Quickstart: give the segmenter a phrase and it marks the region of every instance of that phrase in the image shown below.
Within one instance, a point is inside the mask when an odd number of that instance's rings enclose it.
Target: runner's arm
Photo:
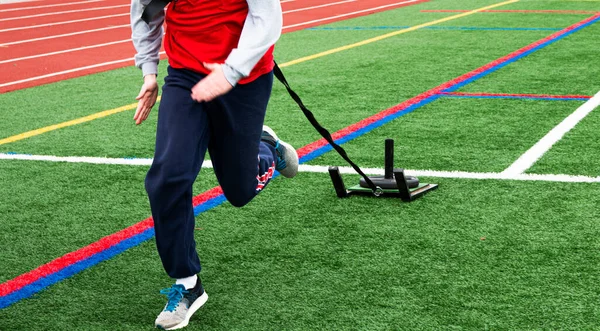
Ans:
[[[273,46],[281,35],[283,21],[280,0],[246,0],[248,4],[249,10],[247,18],[245,22],[237,48],[233,49],[226,60],[223,67],[223,71],[228,82],[234,87],[241,78],[249,76],[251,71],[272,45]]]
[[[147,24],[141,19],[141,17],[144,7],[140,0],[132,0],[131,3],[130,19],[132,32],[132,38],[134,46],[137,52],[135,56],[135,65],[142,70],[143,76],[158,73],[159,53],[161,48],[163,32],[164,11],[161,12]]]

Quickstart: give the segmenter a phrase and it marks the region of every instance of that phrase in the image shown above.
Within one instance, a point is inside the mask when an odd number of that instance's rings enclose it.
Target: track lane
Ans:
[[[0,20],[10,18],[17,18],[32,15],[39,15],[54,14],[60,12],[78,10],[88,10],[94,8],[128,4],[121,0],[103,0],[81,1],[72,0],[67,2],[54,4],[47,4],[48,1],[38,1],[36,5],[19,8],[9,9],[3,9],[2,5],[0,5]]]
[[[46,24],[56,24],[62,22],[74,20],[78,20],[111,15],[128,14],[129,9],[125,7],[125,4],[120,4],[119,7],[108,6],[109,8],[103,8],[98,10],[73,12],[66,14],[25,18],[17,19],[12,19],[8,21],[0,21],[0,30],[21,28],[23,29],[27,29],[27,27],[36,26]],[[83,26],[79,27],[83,29]]]
[[[10,49],[9,53],[4,51],[0,56],[0,72],[6,73],[0,78],[0,93],[30,87],[98,72],[115,69],[133,64],[132,58],[135,52],[131,42],[123,42],[65,53],[15,61],[8,60],[83,47],[88,47],[113,41],[122,41],[130,38],[130,29],[122,27],[102,31],[37,41],[5,46],[0,49]],[[339,3],[346,0],[304,0],[283,3],[284,12],[292,11],[284,15],[284,32],[286,33],[343,19],[371,14],[377,12],[423,2],[428,0],[358,0],[351,2]],[[0,44],[51,36],[53,34],[62,34],[75,33],[85,25],[85,30],[106,28],[117,25],[126,25],[130,22],[127,14],[119,17],[88,21],[84,24],[72,23],[49,26],[42,29],[29,29],[19,30],[19,33],[2,32],[5,22],[0,23]],[[98,2],[93,2],[90,6],[98,6]],[[66,16],[58,14],[64,22]],[[87,16],[77,16],[83,18],[91,18]],[[69,15],[67,19],[71,20],[73,16]],[[62,22],[56,18],[53,22]]]

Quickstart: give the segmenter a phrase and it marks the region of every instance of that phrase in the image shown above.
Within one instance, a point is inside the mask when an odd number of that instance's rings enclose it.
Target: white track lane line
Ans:
[[[130,59],[123,59],[121,60],[111,61],[83,67],[68,70],[24,79],[0,84],[0,88],[14,85],[33,81],[57,76],[80,71],[101,67],[124,62],[132,60]],[[347,16],[365,12],[373,10],[381,9],[406,3],[411,3],[419,0],[408,0],[388,5],[381,6],[363,10],[341,15],[334,16],[308,22],[296,24],[288,26],[284,26],[283,29],[289,28],[297,26],[304,25],[312,23],[319,21],[335,19],[335,18]],[[70,21],[68,22],[63,22],[60,24],[72,23],[77,21]],[[130,14],[120,14],[115,16],[119,16],[128,15]],[[113,17],[114,16],[106,16],[104,17],[97,17],[102,18]],[[10,28],[6,30],[0,30],[0,32],[11,30]],[[84,20],[90,20],[89,18]]]
[[[0,30],[0,33],[5,32],[9,32],[28,29],[35,29],[45,27],[60,25],[67,24],[84,22],[102,19],[119,17],[124,16],[129,16],[129,13],[123,13],[125,14],[120,14],[101,16],[89,18],[75,20],[58,22],[29,26],[19,27],[4,29]]]
[[[7,21],[23,19],[27,19],[39,17],[58,15],[83,12],[99,10],[112,9],[116,8],[129,7],[130,5],[131,4],[126,4],[124,5],[120,5],[101,7],[97,7],[65,11],[40,14],[31,15],[25,16],[15,17],[0,19],[0,22]]]
[[[77,20],[66,21],[60,22],[50,23],[12,28],[0,30],[0,32],[8,32],[21,30],[41,28],[51,26],[67,24],[84,22],[102,19],[106,18],[110,18],[122,16],[129,16],[129,12],[124,14],[119,14],[102,16],[86,18]],[[357,13],[361,13],[366,11],[380,9],[378,8],[390,7],[388,6],[384,6],[382,7],[378,7],[349,14],[350,15]],[[333,4],[326,4],[328,5],[323,5],[311,7],[307,7],[305,10],[312,9],[316,9],[325,6],[329,6]],[[418,0],[410,0],[404,2],[414,2]],[[350,2],[349,0],[345,2]],[[392,5],[397,5],[396,3]],[[287,27],[283,27],[284,29]],[[355,1],[357,0],[350,0]],[[332,19],[331,18],[326,19]]]
[[[60,54],[87,49],[106,46],[121,43],[132,40],[128,39],[124,40],[82,47],[47,53],[29,56],[28,57],[16,58],[0,61],[0,64],[41,57]],[[72,33],[56,36],[52,36],[8,43],[0,44],[0,47],[5,47],[11,45],[24,43],[33,41],[37,41],[56,38],[64,36],[69,36],[91,32],[103,31],[105,30],[124,27],[129,27],[128,23],[127,25],[123,25],[105,28],[96,29]],[[357,1],[358,0],[347,0],[338,2],[322,5],[294,10],[288,12],[284,12],[284,14],[299,11],[309,10],[314,9]]]
[[[0,84],[0,88],[27,82],[48,78],[62,75],[80,71],[111,65],[135,60],[132,56],[129,58],[101,63],[83,67],[71,69],[59,72],[29,78],[11,82]],[[159,55],[164,55],[166,52],[160,52]]]
[[[5,12],[24,10],[28,10],[46,8],[64,6],[79,4],[85,4],[95,2],[100,2],[104,0],[87,0],[89,1],[85,1],[66,3],[56,4],[28,7],[24,7],[8,9],[2,9],[3,14]],[[0,1],[0,4],[5,2]]]
[[[12,45],[20,44],[51,39],[76,35],[107,30],[111,29],[128,27],[131,25],[127,24],[125,25],[120,25],[103,28],[88,30],[65,34],[44,37],[18,41],[1,44],[0,43],[0,47],[4,47]],[[329,6],[341,4],[352,2],[356,2],[358,0],[347,0],[338,2],[316,6],[297,9],[288,11],[282,13],[284,14],[307,10],[316,9]],[[51,23],[54,24],[63,24],[72,23],[76,21],[66,21],[68,22],[63,22]],[[0,30],[0,32],[17,30],[23,28],[14,28],[12,29]]]
[[[286,11],[283,12],[283,14],[295,13],[296,12],[311,10],[326,7],[336,5],[338,5],[351,2],[355,2],[358,0],[347,0],[343,1],[331,3],[330,3],[314,6],[302,8]]]
[[[445,178],[492,180],[546,181],[555,182],[588,183],[600,183],[600,177],[579,176],[560,174],[520,174],[512,176],[500,173],[485,173],[454,171],[418,170],[412,170],[406,169],[405,173],[411,176]],[[116,158],[94,157],[81,157],[69,156],[65,157],[45,155],[12,154],[6,153],[0,153],[0,160],[13,160],[36,161],[78,163],[95,164],[120,165],[143,166],[149,166],[152,162],[152,158]],[[299,172],[318,173],[328,173],[329,166],[307,165],[299,165]],[[384,175],[384,169],[376,168],[362,168],[363,172],[368,175]],[[343,166],[338,168],[342,174],[357,174],[352,167]],[[208,160],[202,164],[202,168],[212,168],[212,163]]]
[[[551,149],[553,145],[562,139],[562,137],[572,129],[584,118],[592,111],[600,105],[600,91],[596,95],[587,101],[574,112],[555,127],[516,161],[501,173],[510,176],[515,176],[523,173],[537,162],[547,151]]]
[[[310,24],[334,19],[353,15],[371,11],[386,8],[401,5],[399,4],[412,3],[419,0],[406,0],[408,1],[403,1],[392,4],[366,9],[349,13],[323,18],[310,21],[291,25],[282,27],[285,29],[292,28],[296,27]]]
[[[39,0],[0,0],[0,5],[7,4],[19,3],[24,2],[28,2],[41,1]]]
[[[126,24],[122,25],[118,25],[95,29],[81,31],[70,33],[50,36],[30,39],[26,40],[22,40],[0,44],[0,47],[4,47],[14,45],[26,43],[46,40],[77,35],[95,32],[104,31],[112,29],[125,28],[129,28],[131,24]]]
[[[101,47],[109,46],[113,45],[127,42],[131,42],[131,39],[127,39],[125,40],[115,41],[106,43],[80,47],[66,50],[52,52],[29,56],[18,58],[11,59],[0,61],[0,64],[2,64],[14,62],[31,59],[49,56],[67,53],[96,48]]]

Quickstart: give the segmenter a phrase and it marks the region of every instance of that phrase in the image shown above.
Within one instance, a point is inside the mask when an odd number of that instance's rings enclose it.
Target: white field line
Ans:
[[[454,171],[418,170],[410,170],[406,169],[405,174],[413,176],[467,179],[484,179],[507,180],[534,181],[566,182],[581,183],[600,183],[600,177],[579,176],[559,174],[525,174],[509,175],[501,173],[485,173]],[[75,157],[71,156],[63,157],[47,155],[36,155],[0,153],[0,160],[21,160],[36,161],[59,162],[97,164],[142,166],[149,166],[152,162],[152,158],[115,158],[93,157]],[[305,165],[299,165],[299,172],[320,173],[328,173],[329,166]],[[361,168],[368,175],[383,175],[385,169],[375,168]],[[356,174],[353,168],[345,166],[338,168],[342,174]],[[202,165],[203,168],[212,168],[212,163],[207,160]]]
[[[80,71],[96,68],[129,61],[133,61],[135,59],[132,57],[129,58],[101,63],[67,70],[53,73],[40,76],[33,77],[17,81],[0,84],[0,88],[4,87],[28,82],[62,75]],[[159,55],[165,54],[165,52],[160,52]]]
[[[47,155],[36,155],[20,154],[0,153],[0,159],[7,160],[17,160],[38,161],[59,162],[76,163],[99,164],[122,165],[136,165],[140,166],[147,165],[151,165],[153,159],[141,158],[116,158],[94,157],[63,157]]]
[[[118,5],[102,7],[97,7],[65,11],[40,14],[30,15],[25,16],[15,17],[0,19],[0,22],[7,21],[22,19],[26,19],[40,17],[57,15],[74,13],[78,13],[82,12],[100,10],[118,8],[125,7],[129,7],[130,5],[131,4],[126,4],[124,5]]]
[[[523,173],[537,162],[547,151],[551,149],[553,145],[562,139],[562,137],[572,129],[584,118],[592,111],[600,105],[600,91],[596,95],[587,101],[555,127],[516,161],[501,173],[510,176],[518,175]]]
[[[296,0],[281,0],[280,3],[294,2]]]
[[[77,23],[89,21],[102,19],[118,17],[123,16],[129,16],[129,13],[123,13],[125,14],[120,14],[101,16],[76,20],[66,21],[51,23],[36,25],[19,27],[11,28],[0,30],[0,33],[4,32],[8,32],[20,30],[31,29],[46,27],[60,25],[73,23]]]
[[[90,49],[108,46],[127,42],[131,42],[131,39],[123,40],[105,43],[88,46],[79,47],[65,50],[46,53],[29,56],[18,58],[11,59],[0,61],[0,64],[3,64],[13,62],[43,57],[61,54]]]
[[[324,18],[314,20],[306,22],[285,26],[282,28],[285,29],[292,28],[305,25],[334,19],[353,15],[380,9],[396,6],[401,4],[410,3],[418,1],[419,0],[406,0],[408,1],[403,1],[392,4],[376,7],[371,8],[353,12]]]
[[[331,3],[320,5],[310,7],[302,8],[286,11],[283,12],[283,14],[285,14],[303,11],[321,8],[330,6],[342,4],[351,2],[355,2],[358,0],[346,0],[344,1],[343,1]]]
[[[410,176],[465,179],[484,179],[507,180],[534,181],[569,182],[580,182],[591,183],[600,182],[600,177],[596,177],[556,174],[520,174],[511,176],[506,174],[489,172],[483,173],[473,172],[451,171],[421,170],[417,170],[405,169],[405,173]],[[300,171],[307,172],[323,173],[328,172],[329,166],[300,165]],[[384,175],[384,169],[374,168],[361,168],[366,175]],[[338,167],[341,174],[357,174],[352,167]]]
[[[55,35],[44,37],[30,39],[26,40],[22,40],[0,44],[0,47],[4,47],[14,45],[32,42],[53,39],[77,35],[95,32],[104,31],[112,29],[123,28],[129,28],[131,24],[126,24],[122,25],[118,25],[101,28],[81,31],[70,33],[65,34]]]
[[[38,9],[45,8],[64,6],[79,4],[85,4],[93,2],[99,2],[104,0],[89,0],[87,1],[74,2],[57,4],[47,5],[28,7],[24,7],[8,9],[3,9],[2,12],[6,12],[24,10]],[[3,3],[7,3],[9,2],[2,1],[0,0],[0,4]]]

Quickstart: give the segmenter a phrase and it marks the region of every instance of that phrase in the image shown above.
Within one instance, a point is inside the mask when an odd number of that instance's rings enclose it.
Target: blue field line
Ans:
[[[64,268],[57,272],[49,275],[34,282],[16,291],[0,298],[0,309],[5,308],[21,300],[25,299],[46,288],[72,276],[99,263],[107,260],[117,255],[150,239],[154,236],[154,229],[150,228],[136,235],[124,240],[117,244],[105,250]]]
[[[121,253],[150,239],[154,236],[154,229],[152,228],[137,235],[122,241],[108,249],[67,267],[57,272],[26,286],[19,290],[0,298],[0,309],[5,308],[21,300],[29,297],[47,287],[72,276],[103,261],[107,260]],[[381,119],[340,139],[336,140],[337,144],[342,144],[365,134],[399,117],[407,114],[442,97],[439,93],[426,98],[411,106]],[[454,91],[505,66],[573,33],[598,21],[600,17],[591,21],[558,37],[550,40],[514,58],[499,64],[463,82],[444,90],[444,92]],[[194,214],[197,215],[207,210],[215,207],[221,204],[226,200],[223,195],[219,195],[194,208]],[[326,145],[310,153],[301,158],[301,163],[305,163],[331,150],[332,146]]]
[[[484,96],[462,95],[455,95],[441,94],[442,97],[451,98],[463,98],[486,99],[528,99],[539,100],[562,101],[586,101],[590,99],[585,97],[561,98],[544,97],[526,96]]]
[[[0,309],[6,308],[14,303],[27,298],[44,289],[76,274],[101,262],[109,259],[154,237],[154,227],[148,230],[124,240],[113,246],[86,259],[80,261],[46,277],[40,279],[12,293],[0,298]],[[194,208],[194,215],[196,216],[205,211],[213,208],[227,201],[223,194],[208,200]]]
[[[479,30],[484,31],[559,31],[563,29],[559,28],[551,28],[507,27],[479,27],[457,26],[427,26],[420,29],[439,30],[471,30],[475,31]],[[352,27],[316,27],[304,29],[307,30],[336,31],[337,30],[349,30],[353,31],[360,30],[399,30],[404,29],[411,28],[411,26],[381,26],[365,27],[356,26]]]
[[[441,92],[453,92],[465,86],[502,68],[545,47],[574,33],[578,31],[599,21],[600,20],[600,16],[584,24],[553,39],[551,39],[513,58],[498,64],[495,66],[487,70],[464,81],[446,89]]]
[[[225,196],[222,194],[220,195],[208,200],[201,204],[197,205],[194,209],[194,216],[198,216],[201,213],[218,206],[225,202],[226,200]]]

